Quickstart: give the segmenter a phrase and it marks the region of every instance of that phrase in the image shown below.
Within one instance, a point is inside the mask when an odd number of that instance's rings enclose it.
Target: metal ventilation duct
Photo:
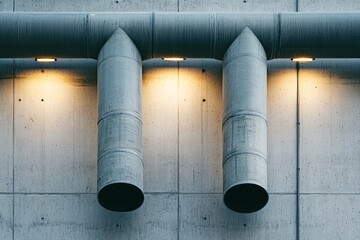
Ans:
[[[114,32],[119,28],[123,29],[137,47],[143,60],[154,58],[174,56],[193,58],[213,58],[222,60],[225,52],[245,27],[249,27],[262,44],[269,59],[280,58],[288,58],[303,55],[319,58],[356,58],[360,56],[360,14],[356,13],[215,13],[0,13],[0,57],[4,58],[49,57],[97,58],[100,50]]]
[[[249,28],[245,28],[236,40],[231,45],[225,54],[223,62],[223,102],[224,106],[223,131],[224,138],[223,145],[224,193],[224,201],[227,206],[234,211],[247,213],[256,211],[265,206],[268,201],[267,184],[267,103],[267,61],[265,52],[261,44]]]
[[[144,200],[143,187],[143,165],[142,142],[142,93],[142,61],[139,53],[129,37],[119,28],[110,38],[101,50],[98,59],[98,101],[99,105],[98,126],[98,199],[100,204],[107,209],[115,211],[130,211],[140,207]]]
[[[141,59],[164,57],[208,58],[223,59],[224,97],[224,202],[230,209],[241,212],[252,212],[261,209],[268,201],[266,177],[266,59],[306,56],[320,58],[356,58],[360,56],[360,15],[356,13],[335,13],[331,14],[295,13],[256,14],[240,13],[76,13],[0,13],[0,58],[30,58],[42,57],[91,58],[98,59],[98,98],[99,102],[98,141],[98,198],[101,205],[113,211],[129,211],[137,208],[143,203],[143,168],[141,138]]]

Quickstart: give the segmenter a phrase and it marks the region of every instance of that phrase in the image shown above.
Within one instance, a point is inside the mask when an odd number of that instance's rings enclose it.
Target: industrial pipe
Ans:
[[[261,44],[257,38],[249,28],[245,28],[235,41],[234,41],[226,52],[223,61],[223,102],[224,106],[223,131],[223,155],[224,199],[226,206],[235,211],[245,213],[257,211],[265,206],[268,201],[267,184],[267,113],[267,61],[266,54]]]
[[[141,57],[136,47],[123,30],[118,29],[110,38],[102,48],[98,57],[98,153],[98,201],[105,208],[115,211],[130,211],[136,209],[141,206],[144,200],[143,187],[143,165],[142,142],[142,119],[141,115],[142,97],[142,62]]]
[[[250,13],[83,13],[0,13],[0,58],[28,58],[44,57],[93,58],[98,59],[98,88],[99,110],[98,133],[98,199],[101,205],[108,209],[116,211],[129,211],[138,208],[144,200],[143,187],[143,170],[141,128],[141,61],[151,58],[166,57],[209,58],[223,59],[224,118],[223,122],[224,144],[224,202],[230,209],[240,212],[252,212],[261,209],[268,201],[267,187],[266,140],[266,59],[287,58],[302,56],[321,58],[358,58],[360,54],[360,15],[356,13],[273,13],[254,14]]]
[[[129,36],[137,47],[144,61],[151,58],[168,57],[207,58],[223,59],[224,53],[245,27],[249,27],[262,44],[269,59],[280,58],[290,58],[298,56],[306,56],[320,58],[358,58],[360,54],[360,15],[356,13],[216,13],[0,13],[0,58],[54,57],[87,58],[97,58],[101,48],[115,31],[120,27]]]

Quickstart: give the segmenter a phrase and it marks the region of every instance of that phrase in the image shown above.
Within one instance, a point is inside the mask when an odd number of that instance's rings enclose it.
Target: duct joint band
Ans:
[[[133,150],[121,148],[114,148],[106,150],[99,156],[98,157],[98,161],[100,161],[104,156],[114,153],[127,153],[131,154],[135,156],[140,160],[141,160],[142,164],[143,165],[144,165],[142,157],[135,151]]]
[[[255,116],[259,117],[265,121],[267,124],[267,120],[265,115],[259,112],[252,111],[248,111],[244,110],[242,111],[238,111],[227,114],[223,119],[223,128],[225,125],[230,119],[242,116]]]
[[[224,158],[223,165],[224,165],[226,161],[235,156],[242,155],[254,155],[259,157],[265,161],[266,163],[266,157],[262,154],[258,152],[254,151],[233,151]]]
[[[101,117],[99,119],[97,123],[98,124],[106,118],[108,118],[117,115],[126,115],[132,117],[138,121],[138,122],[142,124],[142,122],[141,115],[139,113],[131,111],[126,111],[116,110],[114,111],[108,112]]]
[[[140,60],[142,59],[138,60],[134,58],[123,56],[109,56],[111,57],[107,57],[103,59],[102,59],[100,63],[98,63],[98,68],[105,62],[108,60],[115,58],[130,60],[135,62],[140,65],[142,65],[142,60]]]
[[[261,61],[261,62],[265,62],[266,64],[267,60],[267,59],[261,56],[255,54],[243,53],[244,54],[240,54],[236,55],[236,57],[228,59],[227,58],[224,62],[223,60],[223,66],[226,67],[226,66],[234,61],[235,61],[240,58],[249,57],[254,58]]]

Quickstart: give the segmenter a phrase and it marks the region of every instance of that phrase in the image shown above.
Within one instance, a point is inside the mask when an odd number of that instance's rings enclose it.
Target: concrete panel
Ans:
[[[296,7],[296,0],[260,0],[229,0],[225,1],[217,0],[179,0],[179,11],[182,12],[244,12],[288,12],[295,11]]]
[[[15,192],[96,192],[96,141],[97,117],[96,62],[89,60],[83,62],[69,59],[59,61],[55,63],[45,64],[38,63],[32,60],[22,60],[16,61],[15,98],[15,166]]]
[[[359,1],[349,0],[299,0],[299,11],[304,12],[331,12],[335,11],[337,12],[346,11],[351,12],[356,11],[360,11],[360,3]]]
[[[102,239],[106,240],[115,239],[177,239],[177,195],[160,194],[150,195],[146,194],[144,205],[136,211],[128,213],[121,213],[111,212],[100,207],[97,202],[95,194],[47,195],[27,195],[19,194],[15,196],[15,240],[30,239],[44,240],[51,239],[55,240],[66,239]]]
[[[222,194],[182,194],[180,197],[180,239],[212,239],[216,240],[223,239],[281,239],[288,240],[295,239],[295,195],[277,195],[271,194],[268,205],[262,210],[253,214],[241,214],[233,212],[225,207],[222,200]]]
[[[360,230],[359,226],[360,220],[360,195],[351,195],[353,194],[345,195],[301,195],[300,224],[300,239],[314,240],[321,239],[334,239],[345,240],[360,239]]]
[[[294,193],[296,184],[296,77],[297,79],[295,64],[288,60],[274,60],[268,62],[268,149],[268,190],[270,193],[277,192],[281,192]]]
[[[143,63],[143,140],[144,166],[144,192],[176,192],[178,189],[178,72],[177,63],[171,62],[166,62],[162,60],[150,60]]]
[[[0,142],[0,192],[12,192],[13,188],[13,60],[1,60],[0,63],[0,131],[1,135]]]
[[[76,1],[68,0],[64,0],[60,1],[56,0],[15,0],[15,11],[24,12],[24,11],[49,12],[53,11],[60,12],[65,12],[69,11],[76,12],[121,12],[146,12],[159,11],[164,12],[173,11],[177,11],[178,7],[177,0],[131,0],[133,1],[125,0],[80,0]]]
[[[359,106],[360,98],[360,60],[336,60],[322,61],[318,60],[310,64],[304,65],[300,72],[301,129],[301,192],[310,193],[360,193],[360,157],[360,110]]]
[[[13,10],[13,2],[15,1],[11,0],[1,0],[0,3],[0,12],[12,12]]]
[[[222,102],[221,73],[222,67],[221,62],[213,60],[187,60],[180,63],[179,76],[179,172],[180,192],[213,193],[218,193],[222,192]]]
[[[1,194],[0,197],[0,239],[12,239],[13,230],[13,195]]]

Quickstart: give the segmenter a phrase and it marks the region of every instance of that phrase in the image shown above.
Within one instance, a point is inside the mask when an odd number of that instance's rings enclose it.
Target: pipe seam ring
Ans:
[[[267,120],[265,115],[259,112],[243,110],[244,111],[238,111],[231,113],[227,114],[223,119],[223,123],[222,125],[223,129],[224,127],[228,121],[232,119],[232,118],[236,118],[242,116],[255,116],[260,118],[264,120],[267,125]]]
[[[224,57],[223,63],[223,67],[227,67],[226,66],[234,61],[235,61],[240,58],[247,57],[249,57],[257,59],[266,64],[267,63],[267,59],[265,55],[265,57],[259,56],[259,54],[249,54],[245,53],[247,54],[240,54],[235,57],[229,59],[225,59]]]
[[[131,60],[135,62],[141,66],[142,65],[142,61],[141,59],[137,59],[125,56],[118,56],[114,55],[116,56],[111,56],[104,58],[100,60],[98,60],[98,64],[97,66],[99,69],[101,65],[105,62],[114,58],[118,58],[122,59]]]
[[[141,124],[142,124],[142,119],[140,114],[134,111],[126,111],[116,110],[114,111],[109,112],[105,113],[102,117],[100,117],[97,123],[98,124],[106,118],[108,118],[117,115],[126,115],[131,117],[135,119]]]
[[[262,154],[258,152],[254,151],[245,151],[237,150],[239,151],[234,151],[230,153],[224,158],[223,165],[224,167],[225,162],[229,160],[231,158],[235,156],[242,155],[246,155],[244,154],[250,155],[254,155],[259,157],[265,161],[266,164],[267,162],[265,155]]]
[[[113,148],[105,151],[99,156],[98,157],[98,162],[104,157],[107,155],[114,153],[128,153],[137,157],[141,162],[144,167],[144,163],[142,157],[142,156],[135,151],[130,149],[120,148]]]

